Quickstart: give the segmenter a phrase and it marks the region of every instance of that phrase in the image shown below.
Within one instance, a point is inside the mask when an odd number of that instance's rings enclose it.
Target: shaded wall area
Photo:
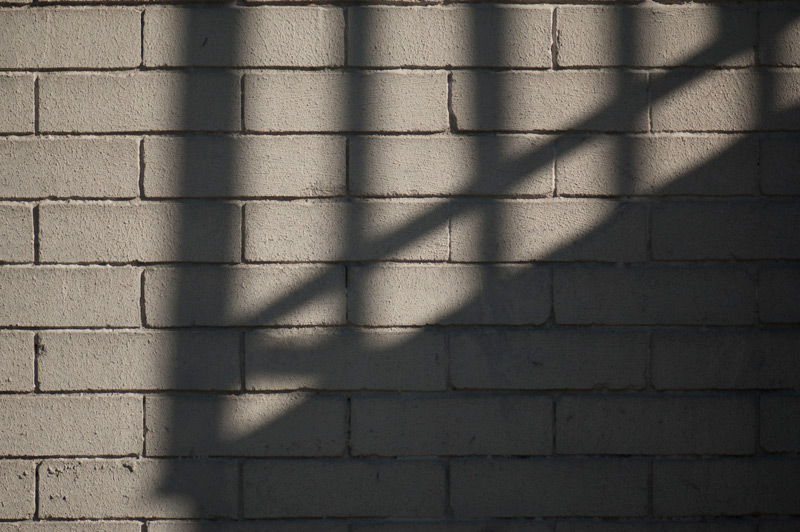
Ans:
[[[800,142],[800,6],[796,3],[481,3],[71,4],[33,2],[0,6],[0,314],[0,530],[443,532],[786,532],[800,525],[800,268]]]

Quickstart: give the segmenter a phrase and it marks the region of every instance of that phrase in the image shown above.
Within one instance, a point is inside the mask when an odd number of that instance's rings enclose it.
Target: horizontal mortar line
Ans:
[[[110,72],[134,72],[140,70],[139,64],[135,66],[83,67],[79,66],[57,67],[0,67],[0,74],[7,73],[18,74],[22,74],[26,73],[31,74],[61,73],[87,73],[95,72],[99,73]]]
[[[493,134],[506,135],[519,134],[563,136],[570,135],[626,136],[639,136],[647,138],[656,138],[669,136],[732,135],[745,135],[752,136],[774,134],[795,134],[800,133],[800,128],[796,129],[753,129],[721,130],[711,129],[677,130],[663,129],[650,132],[639,129],[615,131],[592,129],[567,129],[563,130],[543,129],[528,129],[524,130],[510,129],[481,129],[453,130],[454,136],[460,136],[467,133],[488,135]]]
[[[479,328],[488,329],[498,327],[506,328],[529,329],[538,327],[545,331],[553,328],[569,330],[581,329],[602,330],[615,330],[621,328],[640,328],[644,330],[672,329],[691,330],[692,325],[677,323],[654,324],[642,323],[629,324],[625,323],[556,323],[552,324],[540,323],[523,323],[519,324],[507,323],[488,324],[484,323],[428,324],[417,325],[413,324],[385,324],[375,325],[345,322],[337,324],[315,324],[237,325],[180,326],[170,325],[161,327],[157,326],[148,326],[146,330],[159,331],[165,330],[178,331],[188,330],[209,331],[241,330],[246,329],[254,331],[264,330],[321,328],[325,327],[334,328],[354,327],[366,329],[381,329],[401,327],[412,328],[416,327],[442,331],[461,328]],[[724,329],[735,327],[749,328],[749,324],[709,324],[695,327],[697,331]],[[798,324],[754,323],[752,327],[784,327],[793,332],[797,332]],[[25,328],[21,327],[13,329],[29,330],[34,328]]]
[[[162,130],[136,130],[114,131],[63,131],[47,130],[35,135],[35,138],[51,138],[118,137],[122,136],[135,137],[144,135],[153,137],[176,136],[184,137],[225,136],[322,136],[347,136],[378,135],[387,137],[402,136],[429,136],[442,134],[446,130],[404,131],[392,131],[370,130],[361,131],[341,130],[308,131],[300,130],[264,131],[234,129],[193,130],[166,129]],[[14,137],[27,138],[34,138],[34,133],[13,133]]]
[[[408,399],[485,397],[535,397],[555,400],[563,396],[574,396],[604,398],[672,398],[681,399],[734,398],[755,399],[754,394],[761,392],[769,392],[771,396],[795,397],[794,389],[788,388],[775,389],[765,388],[689,390],[663,390],[651,391],[644,389],[606,387],[602,388],[523,388],[511,389],[467,387],[463,388],[427,390],[409,388],[405,389],[362,388],[344,389],[307,388],[270,390],[249,388],[243,391],[216,390],[165,390],[144,394],[148,397],[168,398],[173,397],[238,397],[281,396],[297,394],[315,397],[345,398],[353,395],[360,398],[404,398]],[[42,394],[35,395],[74,395],[74,393],[58,393]]]
[[[371,138],[391,138],[403,135],[418,137],[425,136],[437,139],[461,139],[472,138],[477,139],[494,137],[513,138],[540,138],[582,136],[588,135],[580,130],[542,130],[542,132],[485,130],[386,132],[381,132],[299,131],[287,132],[283,131],[219,130],[197,131],[192,130],[152,131],[134,132],[88,132],[58,131],[35,134],[36,140],[61,140],[65,139],[84,140],[107,140],[126,136],[133,140],[140,140],[149,138],[196,139],[228,140],[249,139],[261,137],[347,137],[358,139]],[[800,131],[766,130],[751,131],[739,130],[662,130],[660,131],[593,131],[590,135],[601,137],[617,137],[624,136],[644,139],[657,138],[701,138],[725,136],[743,136],[765,138],[799,135]],[[0,133],[0,142],[30,141],[35,133]]]
[[[562,72],[659,73],[718,71],[740,72],[744,71],[761,72],[800,71],[800,65],[767,65],[761,64],[733,65],[660,65],[656,66],[636,65],[587,65],[559,66],[556,70],[549,66],[503,66],[481,65],[452,65],[443,63],[439,65],[351,65],[343,64],[311,65],[271,64],[261,65],[204,65],[200,64],[166,65],[100,66],[95,67],[77,66],[51,67],[0,67],[0,73],[97,73],[117,72],[126,73],[136,72],[147,73],[183,73],[204,72],[251,74],[278,72],[317,72],[346,73],[351,72],[392,73],[412,71],[441,72],[486,72],[506,73],[523,72]]]
[[[466,332],[475,327],[481,332],[492,330],[496,332],[528,332],[549,333],[592,330],[603,333],[638,333],[662,329],[658,332],[701,332],[711,327],[720,332],[757,334],[766,333],[800,333],[800,324],[761,324],[753,326],[743,325],[609,325],[556,324],[546,325],[508,325],[480,324],[476,326],[450,325],[369,325],[341,324],[337,325],[220,326],[210,326],[194,328],[190,326],[182,327],[168,326],[156,328],[148,327],[131,328],[49,327],[25,328],[42,333],[132,333],[141,334],[164,333],[212,333],[218,328],[220,333],[245,332],[243,333],[279,330],[289,331],[311,329],[333,332],[366,330],[404,333],[425,332],[440,332],[444,328],[450,331],[458,332],[457,328],[463,328]],[[22,328],[2,327],[0,331],[17,331]]]
[[[445,138],[503,136],[539,136],[562,137],[570,135],[616,137],[625,136],[649,138],[739,135],[757,136],[780,135],[800,135],[800,129],[791,129],[687,130],[671,130],[667,129],[650,132],[643,130],[623,130],[617,131],[593,129],[470,129],[447,131],[448,130],[402,131],[362,130],[325,130],[319,131],[293,130],[268,131],[245,129],[182,130],[176,129],[158,130],[92,131],[64,131],[48,130],[35,134],[31,132],[12,132],[0,136],[0,140],[64,138],[88,139],[93,138],[135,137],[175,137],[180,138],[209,137],[220,138],[300,136],[373,137],[392,137],[407,136]]]
[[[51,455],[45,454],[22,454],[20,455],[0,455],[0,459],[40,459],[44,460],[53,459],[80,459],[84,457],[95,459],[119,459],[121,460],[134,458],[138,458],[142,455],[136,454],[103,454],[89,455],[79,454],[75,455],[65,454],[55,454]]]

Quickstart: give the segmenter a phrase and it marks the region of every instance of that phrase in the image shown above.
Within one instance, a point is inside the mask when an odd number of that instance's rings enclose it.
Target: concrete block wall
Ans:
[[[0,532],[783,532],[800,530],[800,2],[420,2],[248,1],[232,4],[147,0],[0,0]]]

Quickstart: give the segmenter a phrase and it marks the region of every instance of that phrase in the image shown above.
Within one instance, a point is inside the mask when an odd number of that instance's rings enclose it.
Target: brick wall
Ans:
[[[0,532],[34,532],[787,532],[800,530],[800,3],[552,3],[381,5],[281,1],[235,5],[0,0],[0,465]]]

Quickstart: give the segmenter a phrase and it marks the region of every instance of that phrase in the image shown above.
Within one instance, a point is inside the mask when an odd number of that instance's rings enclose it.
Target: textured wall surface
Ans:
[[[280,0],[235,5],[141,1],[0,1],[0,532],[791,532],[800,525],[800,2],[626,3],[350,3]]]

